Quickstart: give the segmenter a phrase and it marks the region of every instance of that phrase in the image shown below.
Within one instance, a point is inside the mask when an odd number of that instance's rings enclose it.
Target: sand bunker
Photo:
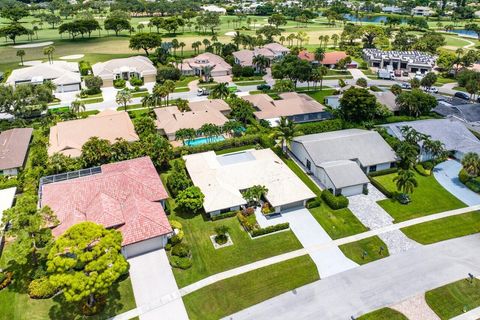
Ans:
[[[18,49],[33,48],[42,47],[50,45],[54,44],[53,43],[53,41],[46,41],[48,42],[34,43],[26,44],[13,46],[13,48]]]

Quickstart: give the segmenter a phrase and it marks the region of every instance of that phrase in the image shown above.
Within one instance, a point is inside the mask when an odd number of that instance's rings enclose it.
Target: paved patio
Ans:
[[[480,195],[474,192],[469,189],[462,183],[459,181],[458,174],[462,168],[462,164],[455,160],[449,160],[439,164],[434,168],[433,173],[435,178],[445,189],[451,193],[460,200],[469,206],[476,205],[480,204]]]
[[[356,263],[345,257],[339,248],[335,246],[329,248],[321,251],[314,250],[314,247],[320,245],[331,242],[332,240],[307,209],[303,208],[301,209],[293,210],[283,213],[279,216],[268,219],[259,212],[256,212],[257,220],[260,226],[263,227],[280,223],[289,222],[290,227],[309,254],[317,266],[321,279],[358,266]]]
[[[165,251],[162,249],[128,259],[130,266],[130,275],[135,298],[140,315],[140,320],[155,320],[159,319],[172,320],[187,320],[188,316],[174,277]]]

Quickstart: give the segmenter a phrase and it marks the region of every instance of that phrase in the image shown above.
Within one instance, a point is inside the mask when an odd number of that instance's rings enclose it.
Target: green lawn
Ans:
[[[307,94],[318,102],[322,104],[324,103],[324,100],[326,96],[330,96],[331,95],[336,91],[332,89],[323,89],[325,90],[309,92]]]
[[[415,177],[418,183],[418,187],[414,189],[410,203],[406,205],[401,204],[395,199],[387,199],[377,202],[383,208],[394,218],[395,222],[403,221],[415,218],[458,208],[465,207],[465,204],[452,195],[439,184],[433,176],[422,176],[415,172]],[[396,186],[392,179],[396,176],[396,172],[392,174],[378,176],[373,178],[384,186],[388,190],[392,192],[396,192]]]
[[[468,311],[480,306],[480,280],[474,279],[472,283],[468,279],[463,279],[426,292],[425,297],[427,303],[430,307],[442,320],[450,319],[463,313],[464,308]]]
[[[252,81],[234,81],[235,85],[241,86],[258,85],[262,84],[266,84],[266,81],[262,80],[254,80]]]
[[[188,92],[190,89],[187,87],[178,87],[174,89],[174,93],[184,92]]]
[[[429,244],[454,238],[468,235],[480,232],[480,212],[477,211],[444,218],[407,227],[401,229],[403,233],[413,240],[422,244]]]
[[[388,308],[382,308],[369,313],[368,313],[357,318],[357,320],[408,320],[408,318],[401,313],[395,310]]]
[[[215,221],[210,221],[200,214],[196,215],[176,213],[174,201],[170,200],[169,204],[173,211],[170,216],[170,219],[177,220],[182,223],[185,234],[185,239],[192,248],[192,252],[193,266],[188,270],[173,269],[173,271],[179,287],[183,287],[211,275],[237,267],[270,257],[302,248],[302,246],[292,231],[287,231],[255,239],[251,239],[247,232],[242,229],[236,217],[229,218]],[[215,250],[209,237],[214,234],[214,227],[220,225],[224,225],[229,227],[229,233],[234,244],[231,246]]]
[[[215,151],[216,154],[219,155],[236,152],[242,151],[250,149],[254,149],[255,147],[255,145],[247,145],[243,146],[237,147],[232,148]]]
[[[180,87],[187,87],[189,83],[195,80],[200,79],[196,76],[184,76],[179,80],[175,81],[175,85],[177,88]]]
[[[361,265],[384,258],[389,256],[388,248],[384,242],[377,236],[372,237],[368,238],[357,241],[339,246],[340,250],[350,259]],[[365,251],[367,254],[363,255]],[[380,249],[383,247],[383,250]]]
[[[23,280],[21,276],[25,274],[20,267],[11,265],[6,260],[4,253],[0,261],[0,267],[9,270],[13,270],[15,273],[14,281],[6,288],[0,291],[0,319],[19,320],[62,319],[104,319],[135,308],[136,306],[129,277],[113,285],[107,297],[107,306],[99,315],[92,317],[88,317],[80,316],[76,306],[66,302],[62,294],[50,299],[30,299],[26,291],[27,284]],[[7,244],[5,251],[9,248]]]
[[[140,97],[144,97],[150,94],[149,93],[148,91],[141,91],[139,92],[132,92],[132,97],[135,98]]]
[[[332,239],[337,239],[349,236],[368,231],[369,229],[362,224],[358,219],[348,208],[337,210],[332,210],[326,203],[322,202],[322,205],[318,207],[309,209],[311,213]]]
[[[217,319],[226,316],[273,297],[315,281],[319,280],[318,272],[315,265],[309,256],[306,255],[248,272],[244,274],[224,280],[215,283],[183,297],[184,302],[188,313],[191,320],[202,319],[200,320]]]
[[[85,104],[90,104],[102,102],[104,101],[103,97],[99,97],[97,98],[92,98],[82,99],[81,101]]]

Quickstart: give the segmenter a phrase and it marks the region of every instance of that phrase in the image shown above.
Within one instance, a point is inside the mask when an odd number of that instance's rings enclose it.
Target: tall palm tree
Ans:
[[[179,45],[181,52],[181,57],[183,58],[184,47],[187,45],[183,42],[180,42]]]
[[[212,98],[217,99],[225,99],[229,96],[230,92],[228,88],[228,83],[224,82],[225,83],[220,83],[216,85],[212,88],[211,93]]]
[[[268,66],[270,61],[268,58],[262,55],[258,55],[254,57],[252,61],[259,71],[263,73]]]
[[[325,50],[324,48],[320,46],[321,47],[316,48],[314,54],[315,60],[319,62],[317,63],[321,63],[321,61],[323,61],[325,57]]]
[[[288,158],[288,147],[295,136],[299,134],[298,130],[298,126],[292,121],[288,120],[288,118],[282,116],[279,121],[278,125],[275,129],[275,137],[278,139],[284,153]]]
[[[339,39],[339,35],[337,34],[333,34],[332,37],[331,36],[334,46],[335,49],[336,47]]]
[[[446,154],[446,151],[442,142],[437,140],[433,140],[429,138],[427,138],[422,141],[422,147],[426,153],[427,152],[434,160],[438,160],[436,159],[441,158]]]
[[[23,65],[24,67],[24,62],[23,57],[24,57],[26,53],[25,54],[25,50],[19,49],[21,50],[17,50],[16,55],[16,56],[20,57],[22,67]]]
[[[330,40],[330,37],[327,35],[325,35],[324,38],[324,48],[327,48],[329,40]]]
[[[53,46],[47,46],[49,47],[45,47],[43,50],[44,55],[46,55],[50,64],[54,63],[53,62],[53,54],[55,50],[55,47]]]
[[[176,51],[179,47],[179,41],[175,38],[171,41],[173,52],[174,50],[174,56],[176,56]]]
[[[148,108],[149,110],[155,107],[156,105],[156,101],[153,95],[152,94],[148,94],[142,98],[141,103],[143,108]]]
[[[463,167],[468,174],[473,177],[477,177],[480,171],[480,158],[478,154],[473,152],[469,152],[464,155],[461,162]]]
[[[169,103],[169,97],[170,93],[173,93],[175,89],[175,82],[172,80],[166,80],[163,85],[166,89],[167,93],[166,100],[166,104],[168,107]]]
[[[418,183],[416,179],[415,180],[415,175],[413,171],[408,169],[400,169],[398,172],[397,176],[395,176],[393,180],[395,183],[398,191],[400,191],[404,194],[409,194],[413,193],[414,188],[418,186]]]
[[[184,99],[180,99],[180,97],[178,100],[177,98],[175,103],[178,109],[182,112],[190,111],[189,105],[189,101]]]
[[[169,95],[169,91],[168,90],[164,85],[156,84],[153,89],[153,95],[158,102],[159,102],[158,105],[161,106],[162,106],[162,99],[167,97]]]
[[[83,101],[79,100],[76,100],[71,102],[70,110],[74,113],[78,115],[80,112],[84,112],[86,109],[85,104]]]
[[[213,71],[213,66],[208,65],[201,67],[201,74],[203,75],[205,82],[209,82],[211,75],[212,69]]]
[[[206,39],[205,38],[202,42],[204,46],[204,51],[206,51],[208,46],[211,44],[210,40]]]
[[[328,74],[328,69],[326,66],[322,65],[317,68],[314,69],[313,72],[316,78],[317,76],[320,82],[320,90],[323,90],[323,81],[324,77]]]
[[[236,31],[232,39],[232,41],[235,45],[237,50],[239,50],[239,46],[242,42],[242,36],[240,32],[238,31]]]
[[[182,128],[184,129],[179,129],[175,134],[175,140],[182,140],[182,144],[185,145],[185,140],[189,140],[195,138],[196,134],[195,130],[192,128]]]
[[[123,106],[125,111],[127,111],[127,107],[128,103],[130,103],[132,99],[132,94],[130,90],[126,88],[122,90],[117,92],[116,97],[116,103],[119,105]]]
[[[244,125],[240,122],[236,120],[230,120],[226,122],[225,122],[222,128],[223,133],[230,134],[228,135],[233,135],[240,130],[243,126]]]

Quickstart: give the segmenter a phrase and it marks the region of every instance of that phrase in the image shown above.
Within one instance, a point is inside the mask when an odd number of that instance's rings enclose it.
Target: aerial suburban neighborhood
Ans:
[[[0,281],[0,320],[53,319],[136,320],[301,320],[480,320],[480,3],[476,0],[274,0],[0,0]]]

